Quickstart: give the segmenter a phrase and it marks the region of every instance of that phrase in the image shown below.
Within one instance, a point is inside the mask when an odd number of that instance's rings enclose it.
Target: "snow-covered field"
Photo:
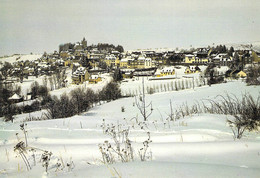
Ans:
[[[32,167],[31,171],[27,171],[23,160],[12,150],[19,140],[24,140],[23,134],[19,126],[24,116],[18,114],[14,123],[0,121],[0,177],[260,177],[260,133],[256,132],[246,132],[244,137],[240,140],[233,141],[233,135],[231,130],[226,122],[227,119],[232,119],[233,116],[204,114],[189,116],[174,122],[166,120],[167,116],[170,112],[170,100],[172,100],[173,108],[176,108],[184,103],[191,104],[204,99],[213,99],[218,95],[233,94],[238,97],[243,93],[247,92],[254,96],[258,95],[260,90],[260,86],[246,86],[246,84],[240,81],[231,81],[231,82],[209,86],[204,86],[199,88],[176,91],[163,92],[150,95],[146,95],[147,102],[152,101],[153,111],[147,122],[142,123],[142,118],[137,108],[134,97],[124,98],[94,107],[88,112],[70,118],[51,120],[27,122],[26,128],[28,135],[28,146],[53,152],[50,163],[48,174],[45,171],[40,160],[41,151],[37,150],[35,154],[36,160],[35,166],[31,151],[26,154]],[[123,128],[130,128],[129,138],[132,142],[134,150],[134,161],[126,163],[102,164],[102,157],[98,145],[104,143],[105,139],[112,143],[111,137],[103,133],[102,124],[110,124],[119,125]],[[147,161],[141,162],[138,155],[138,150],[143,147],[143,143],[147,138],[147,132],[150,132],[152,143],[150,143],[147,153],[150,157]],[[55,166],[59,159],[64,163],[65,167],[63,170],[56,170]],[[70,170],[65,164],[74,162],[74,166]],[[42,114],[37,111],[36,115]],[[125,111],[121,112],[124,106]],[[138,123],[134,117],[138,118]]]
[[[30,54],[24,55],[20,54],[22,55],[13,55],[9,57],[2,57],[0,58],[0,62],[4,63],[5,62],[13,63],[15,62],[24,61],[29,60],[27,61],[32,61],[36,60],[42,56],[42,54]]]

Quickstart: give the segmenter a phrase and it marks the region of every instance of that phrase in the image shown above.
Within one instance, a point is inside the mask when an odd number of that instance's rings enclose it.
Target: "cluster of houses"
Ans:
[[[28,76],[33,75],[46,75],[50,74],[58,67],[72,70],[72,84],[81,84],[86,81],[90,83],[96,83],[102,80],[101,75],[103,73],[112,71],[119,68],[122,71],[123,77],[127,78],[136,75],[154,75],[158,77],[161,77],[175,74],[175,69],[172,67],[162,67],[165,66],[172,66],[175,64],[186,66],[185,74],[197,73],[201,71],[198,65],[205,65],[214,64],[217,66],[230,66],[238,61],[243,65],[255,62],[260,62],[260,54],[250,49],[233,51],[231,53],[227,50],[223,52],[219,52],[209,47],[207,48],[199,48],[187,51],[169,50],[142,50],[128,51],[124,52],[121,46],[116,47],[105,43],[96,45],[87,46],[87,42],[84,37],[82,41],[73,44],[69,43],[63,44],[59,46],[59,52],[56,51],[51,54],[44,53],[42,57],[34,61],[20,61],[14,64],[13,73],[21,73]],[[173,56],[177,56],[179,60],[175,61]],[[158,72],[157,69],[161,69]]]
[[[84,67],[78,67],[72,74],[72,83],[75,84],[81,84],[86,81],[89,81],[90,84],[94,84],[97,83],[102,80],[100,76],[101,75],[93,74],[91,75],[88,70]]]

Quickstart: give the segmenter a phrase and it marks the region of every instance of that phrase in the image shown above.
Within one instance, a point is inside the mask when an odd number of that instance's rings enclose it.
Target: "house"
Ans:
[[[260,63],[260,53],[254,52],[256,51],[252,51],[252,58],[253,62],[258,63]]]
[[[98,75],[91,75],[89,79],[89,83],[92,84],[99,83],[97,82],[102,81],[101,77]]]
[[[228,77],[232,71],[228,66],[217,66],[213,68],[214,71],[217,75],[224,76]]]
[[[231,77],[234,77],[235,78],[239,76],[237,74],[241,71],[237,69],[232,71],[229,73],[230,78]]]
[[[163,56],[164,59],[167,59],[172,56],[176,54],[175,53],[172,49],[171,51],[166,51]]]
[[[226,56],[226,57],[220,59],[219,64],[221,66],[228,66],[233,62],[233,58],[231,57]]]
[[[38,64],[38,68],[40,68],[42,70],[50,70],[48,69],[52,66],[51,65],[45,62],[40,63]]]
[[[146,57],[153,58],[155,55],[155,51],[151,50],[146,50],[141,52],[144,54],[145,54]]]
[[[93,68],[94,68],[98,67],[99,63],[100,62],[97,62],[93,60],[94,61],[89,61],[89,65]]]
[[[241,71],[237,73],[237,77],[242,78],[244,78],[248,75],[243,71]]]
[[[185,70],[184,74],[185,72],[185,74],[189,74],[193,73],[190,68],[189,65]]]
[[[92,52],[87,54],[87,58],[90,60],[94,60],[98,61],[104,59],[105,58],[105,54],[101,53],[98,53],[98,51],[92,51]]]
[[[8,98],[8,100],[12,102],[13,103],[17,103],[23,101],[23,97],[22,97],[15,93],[14,95]]]
[[[83,50],[83,45],[78,42],[77,42],[74,47],[74,50],[76,51],[79,50],[77,51]]]
[[[60,59],[58,61],[57,59],[55,63],[59,66],[66,66],[64,64],[64,60]]]
[[[34,71],[34,68],[31,68],[28,66],[23,69],[23,74],[28,75],[33,75]]]
[[[123,78],[132,78],[133,76],[133,72],[134,74],[135,69],[120,69],[122,73]]]
[[[144,68],[150,68],[155,67],[155,65],[154,61],[150,58],[145,58],[144,64]]]
[[[145,56],[141,55],[143,56],[139,56],[136,62],[137,62],[137,66],[136,64],[137,67],[135,68],[141,69],[146,67],[144,67],[145,65],[145,58],[146,60]]]
[[[233,58],[228,56],[228,54],[226,53],[221,53],[217,54],[214,58],[213,56],[213,63],[217,65],[223,66],[227,66],[230,65],[233,60]]]
[[[185,54],[185,63],[195,63],[195,55],[191,54],[187,54],[186,56]]]
[[[127,68],[128,64],[128,62],[129,58],[124,58],[120,60],[120,68]]]
[[[201,58],[197,57],[196,56],[195,61],[194,63],[201,64],[205,64],[209,63],[209,59],[207,58]]]
[[[155,63],[151,58],[147,58],[143,56],[139,56],[138,59],[133,60],[135,59],[129,60],[128,58],[128,68],[137,69],[144,69],[151,68],[155,67]]]
[[[159,69],[157,69],[154,75],[157,77],[161,77],[161,70]]]
[[[130,69],[134,69],[138,68],[138,62],[140,62],[136,59],[132,58],[132,60],[128,60],[128,67],[126,67]]]
[[[71,60],[67,59],[65,60],[64,61],[64,66],[66,67],[71,66]]]
[[[156,75],[157,77],[161,77],[170,75],[174,75],[175,73],[175,69],[172,67],[167,67],[163,68],[161,71],[160,69],[160,73],[159,75],[157,71]]]
[[[104,61],[107,65],[107,66],[111,67],[115,67],[116,65],[116,61],[117,59],[115,55],[111,54],[112,55],[107,55],[104,60]]]
[[[197,57],[200,58],[207,58],[210,53],[210,50],[206,48],[197,48]]]
[[[60,57],[63,59],[65,59],[69,57],[70,55],[68,51],[61,51],[60,53]]]
[[[74,51],[74,53],[75,59],[79,60],[82,56],[85,56],[85,54],[83,50],[78,50],[80,49]]]
[[[208,57],[209,51],[207,48],[198,48],[197,51],[195,61],[195,63],[204,64],[208,63],[209,61]]]
[[[201,69],[197,66],[188,66],[185,70],[185,72],[183,73],[188,74],[197,73],[201,72]]]
[[[252,63],[252,51],[248,50],[239,50],[237,51],[239,58],[239,62],[240,60],[243,64],[243,65]]]
[[[113,50],[112,52],[111,50],[111,54],[113,54],[115,56],[119,56],[120,54],[120,52],[118,51]]]
[[[81,84],[86,81],[89,80],[90,75],[89,74],[86,68],[84,67],[78,67],[72,74],[72,83],[75,84]]]
[[[77,62],[73,62],[72,64],[71,62],[71,69],[75,68],[73,67],[79,68],[77,67],[82,67],[82,65],[81,64]]]

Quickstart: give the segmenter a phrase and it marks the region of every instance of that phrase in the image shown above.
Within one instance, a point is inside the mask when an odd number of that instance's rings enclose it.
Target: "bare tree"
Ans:
[[[86,98],[88,99],[91,106],[92,108],[93,106],[93,104],[96,103],[98,98],[97,99],[98,96],[97,95],[92,89],[88,88],[85,93]]]
[[[57,77],[58,79],[57,75],[52,75],[53,82],[55,90],[58,89],[58,88],[57,83],[58,85],[58,81]]]
[[[67,76],[66,73],[65,69],[61,70],[59,70],[61,69],[57,70],[55,74],[53,76],[55,82],[56,80],[55,87],[57,89],[61,89],[59,88],[65,87],[65,81]]]
[[[54,89],[53,82],[53,78],[51,77],[47,78],[49,79],[50,86],[50,90],[53,91]]]
[[[47,86],[48,82],[47,77],[45,75],[44,78],[42,80],[44,86]]]
[[[61,112],[61,117],[63,118],[73,116],[75,113],[75,109],[69,97],[66,93],[63,93],[60,98],[59,105],[60,105],[59,109]]]
[[[173,109],[172,104],[171,98],[170,100],[170,114],[168,114],[168,118],[172,121],[175,121]]]
[[[85,102],[85,93],[83,89],[84,88],[78,88],[76,89],[71,91],[70,94],[72,102],[76,110],[76,113],[79,114],[83,111],[84,111],[89,107],[88,102]]]
[[[152,106],[152,102],[150,102],[147,106],[146,102],[145,97],[144,79],[143,77],[142,80],[142,94],[141,92],[139,100],[141,100],[139,101],[138,102],[135,96],[135,102],[145,122],[146,120],[147,122],[148,117],[152,114],[153,110]]]

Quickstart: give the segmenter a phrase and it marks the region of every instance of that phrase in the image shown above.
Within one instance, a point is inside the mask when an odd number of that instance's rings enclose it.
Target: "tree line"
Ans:
[[[69,94],[63,93],[60,97],[59,99],[57,96],[52,96],[50,101],[46,104],[47,114],[44,115],[49,119],[63,118],[70,117],[74,115],[79,114],[86,111],[92,107],[96,104],[101,104],[102,100],[108,102],[114,100],[115,100],[121,97],[121,91],[118,84],[114,82],[110,82],[101,89],[103,90],[96,91],[96,92],[89,88],[85,89],[86,88],[79,88],[72,90]]]
[[[70,117],[74,115],[79,114],[86,111],[97,104],[101,104],[103,101],[108,102],[122,97],[120,88],[118,83],[112,82],[107,83],[102,89],[98,91],[94,91],[89,88],[77,88],[73,90],[69,93],[62,94],[59,98],[56,96],[51,96],[48,89],[46,85],[40,85],[35,81],[31,86],[30,96],[33,101],[30,105],[22,105],[18,106],[7,99],[15,93],[20,94],[21,88],[14,87],[10,85],[9,87],[3,87],[1,84],[0,93],[1,97],[0,111],[0,116],[4,116],[5,121],[14,121],[14,115],[24,113],[28,113],[43,109],[47,109],[47,112],[42,119],[52,119]]]

